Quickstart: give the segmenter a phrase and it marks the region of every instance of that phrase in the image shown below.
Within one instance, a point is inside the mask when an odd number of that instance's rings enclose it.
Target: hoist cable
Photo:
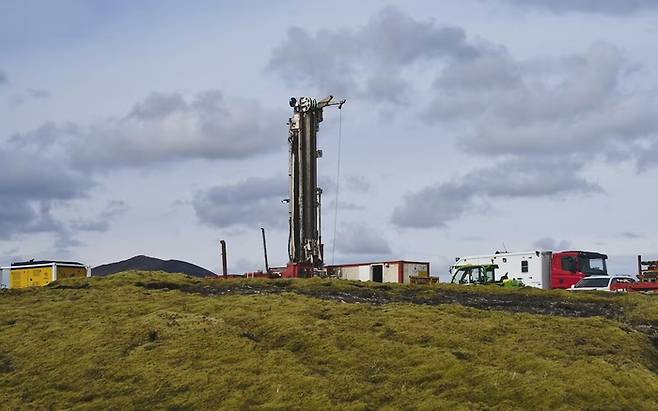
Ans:
[[[334,217],[333,237],[332,242],[332,265],[335,264],[335,248],[336,244],[337,222],[339,202],[340,173],[341,165],[341,154],[342,132],[342,108],[339,108],[339,123],[338,136],[337,159],[336,184],[335,204]]]

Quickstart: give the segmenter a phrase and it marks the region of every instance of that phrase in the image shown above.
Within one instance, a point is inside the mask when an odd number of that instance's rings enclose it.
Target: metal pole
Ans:
[[[263,245],[264,252],[264,256],[266,272],[269,273],[269,268],[267,252],[266,238],[265,233],[265,229],[262,227],[261,226]]]
[[[323,191],[321,188],[317,188],[318,202],[318,240],[320,251],[320,258],[324,263],[324,246],[322,242],[322,197]]]
[[[227,278],[227,258],[226,247],[226,243],[224,240],[220,240],[221,250],[222,264],[222,268],[223,276]]]
[[[642,260],[641,255],[638,255],[637,257],[638,269],[638,273],[637,275],[640,280],[642,280]]]

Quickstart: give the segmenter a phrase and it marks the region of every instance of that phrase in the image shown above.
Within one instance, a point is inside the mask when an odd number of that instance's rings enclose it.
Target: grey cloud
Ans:
[[[411,97],[411,86],[400,74],[383,71],[371,74],[366,81],[365,89],[360,92],[361,97],[366,97],[373,100],[380,101],[386,101],[400,105],[404,104],[410,101]]]
[[[74,125],[70,124],[59,126],[53,122],[46,122],[36,128],[24,133],[14,133],[9,139],[9,143],[18,149],[23,150],[31,148],[35,148],[34,152],[38,152],[52,147],[55,142],[66,140],[70,134],[76,133],[77,129]]]
[[[336,188],[336,183],[334,178],[326,175],[319,175],[318,178],[318,185],[323,191],[323,195],[328,195],[326,194],[333,195],[334,192],[335,194]]]
[[[0,163],[5,170],[12,172],[0,173],[0,239],[8,240],[23,233],[50,232],[57,232],[63,229],[63,225],[52,215],[51,210],[54,202],[61,202],[84,197],[94,184],[88,176],[69,170],[59,161],[36,154],[19,151],[8,152],[0,149]]]
[[[88,125],[45,123],[38,128],[11,136],[4,149],[0,150],[0,163],[4,169],[13,172],[0,174],[0,240],[11,240],[25,233],[49,233],[55,235],[55,244],[62,252],[79,244],[74,236],[76,231],[105,231],[109,229],[110,221],[125,210],[125,203],[111,203],[97,217],[64,222],[57,217],[56,208],[72,200],[86,197],[95,183],[95,173],[115,170],[120,167],[136,167],[157,163],[168,163],[193,159],[223,159],[244,158],[274,150],[285,145],[285,128],[280,119],[285,117],[263,108],[257,102],[242,100],[226,101],[219,91],[207,91],[187,100],[178,94],[153,94],[134,106],[127,116],[119,119],[111,118]],[[207,216],[211,209],[207,204],[198,204],[200,215]],[[285,208],[277,197],[274,206],[285,210],[281,224],[285,225],[286,217]],[[34,90],[34,97],[45,96],[40,91]]]
[[[469,173],[457,181],[437,184],[407,195],[401,205],[395,208],[392,217],[392,222],[399,227],[422,228],[445,227],[448,222],[455,220],[470,212],[474,211],[491,199],[501,199],[549,197],[570,193],[594,193],[602,191],[601,187],[576,175],[582,168],[577,163],[557,162],[542,160],[513,159],[487,168],[478,169]]]
[[[373,17],[367,25],[355,33],[355,38],[361,51],[370,49],[374,56],[379,60],[385,63],[397,65],[407,65],[418,60],[442,57],[451,57],[459,59],[467,59],[477,56],[481,50],[468,43],[464,30],[458,27],[450,26],[438,26],[432,21],[417,21],[400,10],[393,7],[386,7]]]
[[[553,196],[563,193],[591,193],[602,192],[602,188],[596,184],[576,175],[582,168],[581,164],[564,161],[555,161],[524,159],[513,159],[489,168],[479,169],[468,174],[464,179],[466,186],[473,189],[473,191],[493,197],[504,197],[508,198]]]
[[[459,60],[451,62],[442,72],[436,82],[435,87],[447,91],[461,91],[463,92],[515,88],[520,86],[521,82],[521,74],[519,68],[516,63],[504,49],[498,49],[480,55],[476,58],[467,61]]]
[[[464,151],[498,160],[510,157],[540,159],[556,162],[581,162],[585,166],[595,161],[629,159],[637,161],[640,169],[658,164],[644,149],[653,143],[658,152],[658,125],[656,93],[652,90],[627,91],[623,82],[634,67],[619,48],[599,42],[583,52],[556,58],[518,61],[502,46],[470,40],[461,28],[441,26],[431,21],[416,20],[394,8],[385,8],[364,25],[353,29],[320,30],[313,34],[301,29],[292,29],[284,42],[273,51],[268,68],[282,77],[339,93],[350,92],[350,96],[376,99],[392,103],[403,103],[411,98],[414,87],[429,89],[430,101],[422,117],[426,122],[452,126],[460,133],[458,143]],[[428,69],[437,73],[433,86],[424,83]]]
[[[402,204],[394,209],[392,217],[392,222],[399,227],[419,228],[444,227],[448,222],[459,218],[474,206],[473,201],[476,194],[469,188],[460,184],[450,183],[445,183],[425,188],[415,193],[406,195]]]
[[[371,98],[392,103],[402,103],[411,99],[414,87],[430,90],[431,101],[423,117],[426,122],[453,125],[464,134],[459,136],[459,144],[470,153],[499,157],[514,156],[578,159],[586,163],[603,159],[618,160],[623,157],[637,160],[640,167],[654,166],[652,158],[639,155],[638,145],[644,148],[658,139],[657,97],[654,90],[627,90],[623,81],[634,69],[622,51],[610,44],[596,43],[583,52],[556,58],[517,60],[503,46],[470,40],[462,28],[441,26],[431,21],[417,20],[394,8],[387,7],[361,27],[331,30],[323,29],[313,34],[301,29],[292,29],[283,43],[273,51],[268,68],[284,78],[340,93],[349,92],[351,97]],[[614,7],[644,7],[647,3],[603,2],[581,3],[581,7]],[[432,88],[426,83],[428,69],[437,74]]]
[[[0,85],[8,84],[9,80],[8,81],[8,77],[4,71],[0,70]]]
[[[463,241],[467,241],[471,242],[482,241],[486,239],[485,237],[476,235],[474,236],[467,236],[462,238]]]
[[[219,186],[197,192],[192,203],[193,207],[200,222],[210,226],[221,228],[238,227],[257,227],[261,226],[279,228],[286,227],[288,222],[288,206],[280,202],[287,197],[288,185],[285,178],[273,177],[271,178],[250,178],[234,184]]]
[[[381,99],[393,103],[403,102],[415,86],[429,90],[430,101],[422,117],[429,124],[440,123],[460,131],[458,145],[463,151],[500,162],[501,167],[472,172],[461,181],[438,184],[410,196],[413,200],[430,199],[429,203],[407,201],[393,213],[393,221],[402,226],[424,226],[425,217],[433,226],[440,226],[478,208],[490,198],[538,197],[567,193],[593,193],[602,191],[600,187],[582,178],[586,166],[601,160],[616,161],[627,159],[637,161],[639,167],[648,167],[658,163],[637,147],[658,149],[658,125],[656,93],[652,90],[626,90],[624,81],[634,68],[621,50],[607,43],[596,43],[583,52],[556,58],[521,61],[513,57],[505,47],[483,42],[473,42],[461,28],[439,26],[431,21],[416,20],[393,8],[386,8],[361,27],[337,30],[320,30],[313,34],[301,29],[292,29],[284,43],[273,52],[268,68],[283,77],[318,87],[342,92],[349,89],[352,96]],[[428,67],[436,73],[433,85],[425,84]]]
[[[638,154],[638,161],[637,165],[639,171],[645,171],[650,168],[658,166],[658,140],[641,146],[636,147]]]
[[[301,28],[291,28],[282,44],[274,49],[267,68],[292,84],[297,84],[301,81],[324,92],[401,103],[405,101],[410,84],[401,74],[401,70],[418,62],[429,62],[439,60],[467,60],[477,57],[482,51],[482,46],[469,43],[463,28],[448,26],[440,26],[431,21],[416,20],[396,8],[387,7],[374,16],[366,25],[354,29],[344,28],[333,30],[322,29],[312,34]]]
[[[128,208],[124,201],[116,200],[108,202],[108,203],[103,211],[94,219],[80,219],[72,221],[70,225],[73,230],[99,232],[105,232],[109,230],[111,221],[118,216],[126,212]]]
[[[12,106],[18,106],[23,104],[31,100],[45,100],[50,98],[51,94],[48,90],[42,89],[29,89],[24,92],[19,94],[15,94],[10,98],[9,103]]]
[[[500,1],[527,8],[535,8],[547,10],[558,13],[567,12],[584,12],[597,13],[611,15],[622,15],[634,13],[645,10],[651,10],[658,9],[658,3],[654,0],[502,0]]]
[[[38,217],[37,213],[31,205],[25,200],[17,201],[8,197],[0,198],[2,205],[0,208],[0,240],[10,240],[16,232],[22,231],[31,225],[33,221],[36,221]]]
[[[24,198],[12,197],[4,194],[0,196],[0,203],[2,206],[0,209],[0,241],[12,240],[22,235],[37,233],[59,233],[65,228],[51,213],[52,204],[47,200],[32,200]]]
[[[0,150],[0,163],[3,169],[12,171],[0,173],[0,193],[8,198],[12,198],[32,200],[65,200],[82,197],[93,184],[89,177],[82,173],[67,169],[66,165],[55,159],[26,152]]]
[[[105,232],[109,230],[110,226],[109,221],[99,220],[76,220],[71,223],[71,228],[75,230],[81,231],[98,232]]]
[[[360,175],[353,175],[345,177],[345,182],[346,188],[350,190],[364,193],[370,191],[371,187],[370,182],[364,177]]]
[[[172,162],[193,159],[241,159],[273,151],[286,145],[285,127],[281,125],[281,118],[285,118],[283,111],[279,112],[263,109],[258,102],[238,99],[227,102],[219,91],[208,91],[197,95],[188,101],[178,94],[152,94],[143,101],[135,105],[128,115],[120,119],[108,119],[84,126],[73,123],[58,125],[47,123],[37,129],[13,136],[11,140],[16,146],[32,148],[36,151],[48,148],[65,154],[72,165],[77,169],[88,171],[105,171],[118,167],[137,167],[157,163]]]
[[[335,242],[335,250],[340,253],[346,255],[389,255],[391,251],[390,247],[383,235],[368,225],[363,223],[355,223],[345,227],[337,232]]]
[[[454,62],[446,66],[435,83],[435,98],[424,116],[427,121],[467,126],[467,132],[461,136],[459,143],[468,152],[486,155],[539,157],[579,159],[585,163],[600,158],[612,158],[616,160],[623,156],[640,160],[634,145],[656,140],[658,136],[658,118],[654,115],[658,102],[652,91],[629,93],[625,92],[620,82],[631,66],[619,49],[600,42],[582,53],[547,62],[529,64],[516,61],[503,50],[466,62]]]
[[[619,234],[620,237],[627,239],[640,239],[646,237],[643,235],[638,233],[627,231]]]
[[[352,202],[342,201],[342,200],[338,202],[338,206],[339,210],[344,211],[360,211],[366,209],[363,205]],[[335,199],[329,202],[326,206],[328,210],[334,210],[336,206],[336,202]]]
[[[128,210],[128,205],[124,201],[120,200],[112,200],[107,203],[105,210],[101,213],[101,217],[108,218],[113,218],[124,213]]]
[[[26,92],[27,95],[33,98],[38,99],[47,99],[51,97],[52,96],[51,92],[45,89],[28,89]]]
[[[143,120],[162,119],[178,111],[186,111],[188,107],[187,103],[183,99],[181,95],[177,93],[152,93],[142,102],[135,105],[128,117],[131,117]]]
[[[476,114],[501,119],[500,123],[517,124],[527,124],[564,119],[571,120],[600,109],[604,104],[615,100],[618,82],[625,61],[621,52],[611,45],[600,43],[594,45],[584,53],[567,57],[554,62],[545,62],[542,71],[516,61],[503,50],[496,54],[486,55],[472,61],[451,63],[441,72],[435,84],[436,100],[429,112],[429,120],[433,112],[440,116],[444,108],[451,108],[456,101],[459,111],[450,111],[453,116],[458,113],[468,118]]]
[[[570,242],[564,240],[558,241],[550,237],[544,237],[534,242],[533,245],[538,248],[542,250],[555,251],[561,251],[569,249],[571,246]]]
[[[56,238],[54,242],[54,248],[55,254],[60,258],[66,258],[71,254],[71,250],[84,244],[73,236],[75,235],[67,228],[63,228],[56,233]]]

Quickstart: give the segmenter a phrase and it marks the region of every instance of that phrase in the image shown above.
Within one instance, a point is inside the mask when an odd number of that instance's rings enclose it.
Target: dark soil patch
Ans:
[[[427,305],[456,304],[484,310],[495,310],[570,317],[588,317],[599,316],[617,320],[623,318],[623,309],[620,305],[610,302],[569,300],[564,300],[549,296],[533,296],[521,294],[508,294],[504,295],[438,290],[430,294],[426,292],[419,293],[417,289],[411,288],[393,292],[387,287],[372,288],[354,287],[347,291],[328,287],[321,287],[308,289],[288,287],[288,283],[280,282],[269,284],[232,284],[228,286],[221,286],[194,284],[179,284],[167,282],[140,283],[136,285],[153,290],[177,290],[209,296],[219,296],[229,294],[245,295],[272,294],[291,292],[311,297],[348,303],[366,303],[379,305],[398,302],[405,303]]]
[[[56,281],[48,284],[47,287],[55,289],[85,289],[90,288],[90,284],[86,282],[82,283],[74,284],[63,284]]]
[[[14,371],[14,368],[9,358],[4,354],[0,352],[0,374],[5,373],[9,373]]]

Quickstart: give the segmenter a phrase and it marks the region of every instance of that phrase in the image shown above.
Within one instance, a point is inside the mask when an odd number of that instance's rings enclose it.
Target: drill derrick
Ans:
[[[294,112],[288,123],[289,129],[288,141],[289,145],[289,240],[288,244],[289,262],[287,267],[283,274],[286,277],[309,277],[323,268],[323,247],[320,230],[321,214],[320,206],[322,190],[317,185],[317,159],[321,157],[322,151],[317,148],[317,133],[319,129],[319,124],[323,119],[323,108],[330,106],[337,106],[341,109],[346,100],[334,101],[332,95],[318,101],[307,97],[291,98],[289,103]]]

